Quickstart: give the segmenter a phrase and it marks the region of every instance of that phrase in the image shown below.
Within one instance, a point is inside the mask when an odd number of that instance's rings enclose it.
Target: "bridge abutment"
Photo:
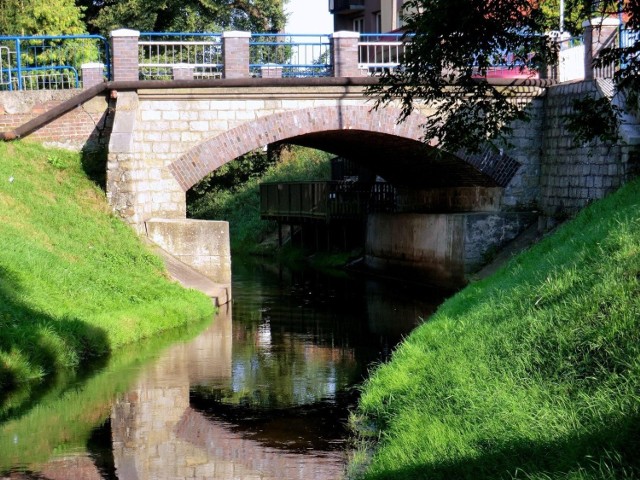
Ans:
[[[493,255],[535,221],[537,214],[529,212],[465,212],[463,213],[421,213],[375,214],[369,215],[367,223],[365,254],[365,266],[373,270],[401,278],[408,277],[421,280],[442,287],[456,289],[465,284],[469,275],[477,271],[489,261]]]
[[[143,124],[145,117],[141,114],[139,97],[136,92],[126,91],[117,93],[117,105],[109,147],[107,170],[107,198],[114,211],[129,223],[140,233],[144,233],[144,223],[147,219],[155,217],[164,218],[186,218],[186,202],[185,193],[167,169],[173,158],[165,144],[154,142],[154,138],[160,139],[162,134],[158,131],[155,135],[147,135],[145,143],[145,132],[148,126]]]

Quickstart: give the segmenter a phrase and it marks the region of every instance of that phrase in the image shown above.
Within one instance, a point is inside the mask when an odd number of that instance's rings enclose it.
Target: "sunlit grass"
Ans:
[[[29,397],[25,393],[34,383],[63,369],[75,369],[87,359],[106,355],[125,344],[137,341],[173,327],[212,316],[213,309],[209,299],[198,293],[185,290],[167,279],[161,261],[143,247],[132,229],[111,214],[103,192],[88,180],[82,169],[79,153],[45,149],[36,144],[18,142],[0,145],[0,281],[0,417]]]
[[[498,478],[555,479],[639,478],[640,466],[640,183],[636,181],[612,196],[594,204],[548,238],[516,258],[494,276],[471,285],[447,301],[429,321],[414,332],[396,351],[390,363],[379,367],[365,384],[354,424],[374,427],[371,436],[379,439],[371,462],[352,466],[353,471],[364,470],[363,478],[489,479]]]

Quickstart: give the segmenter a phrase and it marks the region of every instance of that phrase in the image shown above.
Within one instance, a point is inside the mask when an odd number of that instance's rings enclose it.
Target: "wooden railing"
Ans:
[[[298,182],[264,183],[260,185],[261,205],[261,217],[267,219],[278,219],[284,221],[311,219],[329,221],[335,219],[352,219],[359,218],[371,212],[395,211],[395,189],[390,184],[379,182],[371,183],[328,181],[319,182]]]

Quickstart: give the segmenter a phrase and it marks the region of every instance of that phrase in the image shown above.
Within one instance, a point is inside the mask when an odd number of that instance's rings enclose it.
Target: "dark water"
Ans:
[[[357,402],[357,385],[365,378],[370,367],[388,356],[399,340],[433,311],[443,296],[431,290],[398,282],[382,283],[358,277],[330,276],[307,270],[293,272],[258,263],[234,261],[233,305],[222,309],[215,321],[194,340],[173,344],[151,361],[130,365],[99,382],[126,382],[126,387],[115,389],[111,399],[100,401],[104,386],[78,385],[77,399],[69,396],[68,409],[71,417],[90,417],[73,430],[63,413],[65,401],[37,420],[55,431],[44,433],[50,448],[34,450],[34,459],[17,452],[22,444],[38,443],[25,430],[20,418],[0,432],[17,462],[8,469],[0,452],[0,468],[13,478],[72,478],[165,479],[184,478],[229,479],[340,479],[346,462],[348,410]],[[85,402],[87,409],[74,407],[75,402]],[[92,420],[99,424],[81,428]]]

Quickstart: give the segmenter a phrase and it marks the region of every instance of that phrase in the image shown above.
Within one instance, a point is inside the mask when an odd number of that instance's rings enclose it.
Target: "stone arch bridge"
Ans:
[[[489,151],[482,155],[435,155],[437,148],[421,143],[423,121],[430,107],[423,107],[403,123],[397,124],[399,110],[394,105],[372,111],[373,101],[364,91],[376,78],[338,77],[311,79],[261,78],[155,81],[121,80],[95,85],[30,121],[25,114],[8,115],[11,105],[25,104],[30,92],[16,92],[0,108],[0,120],[24,125],[0,135],[6,140],[32,133],[37,139],[61,141],[77,138],[87,146],[95,136],[108,141],[107,196],[112,208],[142,234],[146,234],[170,253],[222,283],[228,283],[230,258],[227,224],[186,221],[186,191],[211,171],[238,156],[268,144],[283,141],[322,149],[363,163],[395,185],[411,187],[414,197],[406,195],[403,215],[378,214],[369,218],[367,252],[368,265],[386,268],[390,263],[409,268],[421,263],[436,277],[458,285],[486,259],[487,252],[498,250],[538,216],[542,228],[614,190],[638,170],[639,118],[625,114],[621,131],[624,141],[614,146],[595,144],[574,149],[562,120],[576,98],[611,95],[611,80],[596,79],[560,85],[538,80],[513,81],[505,87],[530,108],[531,122],[513,125],[512,147],[499,154]]]
[[[372,99],[364,92],[373,79],[326,78],[322,79],[271,79],[268,84],[254,79],[219,81],[207,85],[173,82],[172,89],[160,84],[146,84],[155,88],[118,89],[115,116],[109,146],[109,159],[107,169],[107,194],[114,209],[141,232],[149,218],[184,218],[186,214],[185,192],[218,167],[246,153],[273,143],[285,142],[321,149],[362,163],[392,183],[420,189],[475,188],[500,189],[499,207],[529,206],[534,202],[535,190],[527,178],[537,174],[539,167],[539,143],[526,127],[517,128],[512,141],[514,148],[507,152],[497,153],[488,151],[480,155],[448,155],[422,142],[422,126],[428,113],[427,106],[399,124],[399,109],[391,106],[374,110]],[[519,86],[516,91],[536,108],[536,103],[544,93],[544,88],[537,86]]]
[[[419,265],[427,280],[454,286],[464,283],[467,275],[482,267],[489,251],[496,251],[534,222],[541,210],[544,222],[563,212],[570,213],[619,186],[627,178],[637,160],[637,119],[633,119],[626,130],[629,143],[612,148],[599,148],[594,156],[592,148],[573,149],[561,119],[573,99],[589,95],[606,95],[608,80],[597,80],[554,86],[542,80],[523,80],[505,84],[517,101],[528,103],[531,122],[513,124],[510,149],[497,153],[490,150],[478,155],[443,153],[422,141],[422,126],[429,111],[429,105],[423,106],[402,123],[398,123],[399,107],[392,105],[373,110],[374,101],[365,92],[375,78],[350,78],[302,79],[226,79],[213,81],[113,82],[111,97],[117,97],[107,165],[107,196],[114,209],[137,229],[172,253],[194,258],[192,266],[222,249],[229,265],[228,247],[206,245],[214,235],[195,222],[186,222],[186,191],[212,171],[239,156],[272,143],[285,142],[321,149],[364,164],[397,187],[407,187],[405,215],[371,215],[367,224],[366,265],[402,273]],[[175,234],[178,223],[184,232]],[[211,261],[217,269],[220,259]]]
[[[250,32],[224,32],[221,36],[222,74],[220,79],[194,80],[194,64],[172,64],[172,81],[141,81],[140,32],[122,29],[111,33],[113,82],[103,81],[103,64],[82,65],[84,91],[58,104],[53,91],[35,101],[29,92],[0,92],[0,139],[9,140],[33,133],[36,138],[61,142],[108,143],[107,196],[112,208],[141,233],[145,233],[168,251],[204,271],[203,262],[216,267],[229,264],[228,233],[223,226],[218,233],[202,223],[186,221],[186,191],[213,170],[240,155],[274,142],[286,142],[322,149],[364,164],[396,186],[405,186],[413,192],[404,196],[406,214],[369,218],[370,235],[377,242],[366,246],[372,266],[383,266],[388,259],[409,266],[419,263],[427,265],[438,276],[448,275],[454,284],[480,265],[488,251],[497,250],[539,214],[542,229],[614,190],[639,170],[640,122],[636,114],[625,114],[621,130],[622,141],[615,145],[592,144],[575,148],[563,122],[575,99],[604,96],[624,107],[624,99],[614,96],[613,82],[591,66],[593,57],[618,27],[600,20],[586,27],[583,73],[569,78],[584,79],[560,84],[538,79],[489,79],[530,107],[530,123],[512,125],[511,148],[498,154],[488,151],[480,155],[440,154],[434,146],[423,144],[421,127],[432,106],[423,106],[404,122],[397,124],[399,109],[392,105],[375,111],[365,88],[378,79],[362,75],[359,36],[357,32],[334,32],[331,42],[331,78],[282,78],[277,65],[264,64],[258,79],[250,76]],[[163,235],[169,229],[184,235]],[[31,100],[35,108],[27,112]]]

